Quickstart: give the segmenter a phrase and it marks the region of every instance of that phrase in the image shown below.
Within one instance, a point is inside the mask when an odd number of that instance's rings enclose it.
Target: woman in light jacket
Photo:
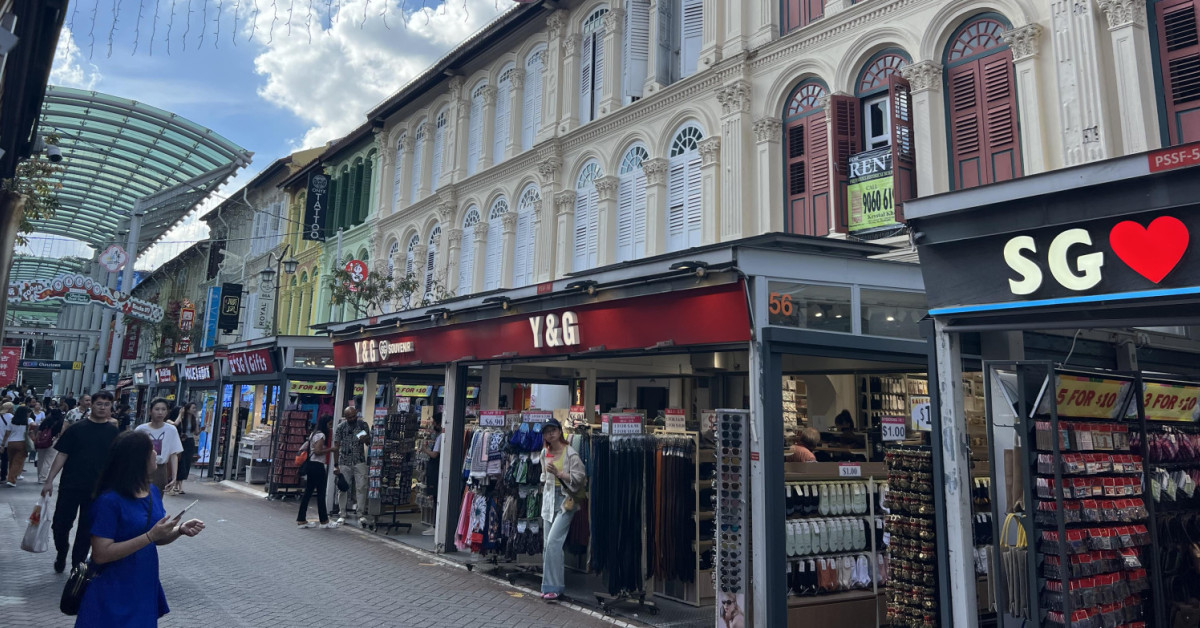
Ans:
[[[543,426],[542,434],[545,447],[542,464],[543,500],[541,515],[544,535],[542,594],[543,601],[558,601],[565,587],[564,562],[564,544],[577,506],[573,496],[585,486],[586,474],[585,467],[579,455],[565,440],[560,422],[556,419],[551,419]]]

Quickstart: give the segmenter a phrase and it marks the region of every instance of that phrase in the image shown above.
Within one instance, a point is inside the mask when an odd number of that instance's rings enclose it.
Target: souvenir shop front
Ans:
[[[886,481],[883,447],[885,416],[907,417],[887,439],[925,443],[928,423],[909,429],[911,405],[926,409],[928,349],[917,328],[925,310],[920,273],[914,264],[871,259],[889,249],[868,244],[784,235],[768,235],[607,268],[547,284],[440,304],[431,308],[329,326],[345,396],[363,383],[362,413],[373,420],[371,496],[434,494],[434,550],[474,556],[514,580],[528,575],[536,588],[541,564],[540,431],[550,416],[559,419],[589,468],[588,499],[578,507],[566,544],[567,594],[575,601],[650,622],[715,622],[720,611],[745,615],[747,625],[799,625],[807,616],[875,625],[883,609],[884,584],[879,580],[878,486]],[[425,413],[396,386],[436,383],[444,387],[444,439],[433,491],[429,489],[421,447],[432,439]],[[799,553],[790,539],[791,516],[838,523],[838,541]],[[819,434],[812,446],[823,463],[802,467],[783,444],[807,428]],[[795,576],[801,557],[820,563],[821,586]],[[478,386],[477,413],[470,417],[467,391]],[[815,504],[813,513],[796,513],[801,496]],[[824,579],[842,567],[842,557],[851,559],[844,578]]]
[[[1200,619],[1200,561],[1195,560],[1200,531],[1200,433],[1197,405],[1200,385],[1200,171],[1192,167],[1200,146],[1194,145],[1111,160],[907,203],[905,209],[918,244],[933,322],[929,325],[936,367],[934,405],[935,447],[945,466],[937,513],[947,527],[936,543],[947,586],[958,592],[973,584],[971,512],[978,500],[965,481],[977,452],[985,450],[991,486],[991,543],[985,554],[995,567],[992,593],[1000,626],[1195,626]],[[961,372],[965,358],[982,358],[986,403],[986,440],[965,437],[973,422],[964,405]],[[955,595],[944,608],[941,625],[978,626],[976,598]],[[1051,355],[1030,345],[1056,336],[1058,351]]]
[[[195,403],[200,434],[197,440],[197,459],[193,466],[203,474],[211,474],[212,427],[220,415],[222,407],[221,399],[222,383],[221,364],[217,362],[213,351],[202,354],[189,355],[181,369],[182,377],[182,395],[179,405],[183,406],[189,403]]]

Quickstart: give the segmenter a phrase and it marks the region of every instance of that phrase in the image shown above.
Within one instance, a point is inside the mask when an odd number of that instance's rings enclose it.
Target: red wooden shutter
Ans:
[[[787,228],[790,233],[820,236],[827,235],[829,230],[829,208],[828,203],[829,181],[826,122],[824,113],[814,113],[789,124],[786,130],[785,147],[788,205]]]
[[[962,189],[975,187],[984,183],[983,168],[981,164],[983,154],[982,150],[983,120],[982,109],[978,93],[978,63],[970,62],[948,70],[947,85],[949,95],[952,174],[951,189]]]
[[[909,82],[897,73],[889,76],[889,86],[892,140],[891,145],[893,176],[893,198],[896,222],[904,222],[903,203],[908,200],[917,196],[915,172],[915,153],[911,98],[911,88]]]
[[[825,0],[803,0],[806,5],[805,25],[823,17]]]
[[[812,156],[809,161],[809,193],[813,228],[810,235],[821,236],[828,235],[830,228],[830,182],[827,117],[825,112],[809,115],[805,120],[808,127],[808,154]]]
[[[1163,89],[1167,112],[1170,144],[1175,145],[1200,140],[1200,39],[1196,0],[1178,0],[1159,3],[1156,8],[1159,38],[1159,53],[1164,83]]]
[[[1004,50],[978,60],[982,70],[982,90],[984,113],[984,143],[987,159],[984,169],[987,183],[1006,181],[1021,176],[1022,168],[1017,120],[1017,110],[1014,69],[1010,50]]]
[[[785,34],[804,26],[823,17],[825,0],[787,0],[783,1],[782,16]]]
[[[855,97],[840,95],[832,95],[830,101],[832,112],[832,136],[829,148],[834,165],[833,182],[833,189],[835,201],[834,210],[836,230],[843,233],[848,232],[848,201],[847,194],[849,170],[848,161],[850,156],[861,151],[859,101]]]

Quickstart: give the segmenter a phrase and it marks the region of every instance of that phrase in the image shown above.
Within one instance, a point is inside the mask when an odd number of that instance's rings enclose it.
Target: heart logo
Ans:
[[[1168,216],[1162,216],[1151,222],[1148,228],[1134,221],[1124,221],[1114,226],[1110,233],[1110,245],[1116,255],[1134,271],[1156,284],[1166,277],[1179,263],[1187,249],[1189,241],[1189,233],[1187,227],[1178,219]]]

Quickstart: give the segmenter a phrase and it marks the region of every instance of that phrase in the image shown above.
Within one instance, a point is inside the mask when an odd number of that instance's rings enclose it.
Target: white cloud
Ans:
[[[272,38],[268,31],[273,16],[264,12],[258,19],[256,40],[269,42],[255,60],[256,71],[266,79],[258,94],[270,103],[285,108],[312,125],[296,148],[316,147],[345,134],[363,122],[366,111],[387,98],[456,45],[513,5],[507,0],[450,0],[431,8],[404,12],[399,1],[389,0],[382,8],[377,0],[346,0],[337,7],[325,26],[313,23],[311,42],[303,25],[287,37],[278,23]]]
[[[71,30],[64,26],[61,31],[53,62],[49,80],[50,84],[89,90],[93,90],[101,80],[102,76],[98,67],[85,59],[75,43]]]

